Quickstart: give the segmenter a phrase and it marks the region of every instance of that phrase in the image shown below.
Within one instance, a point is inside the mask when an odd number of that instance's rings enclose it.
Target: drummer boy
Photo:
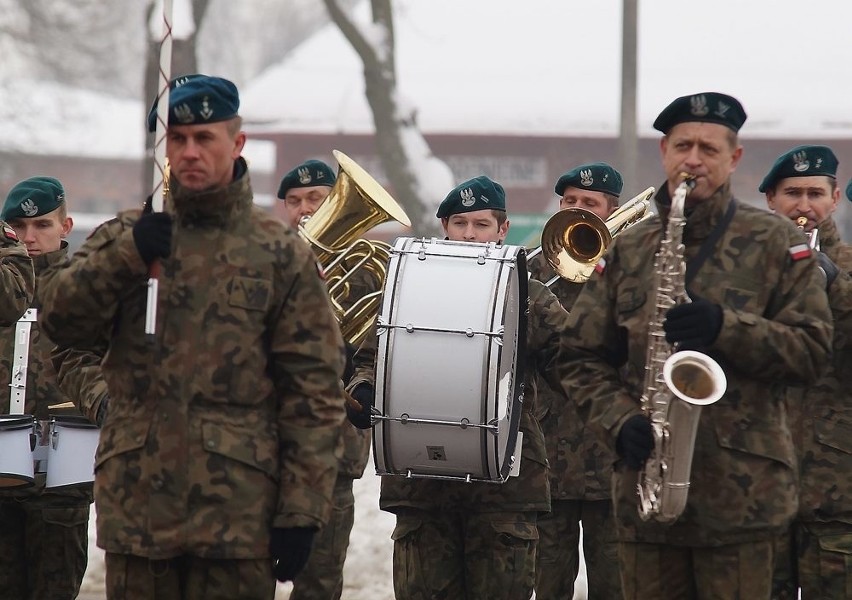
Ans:
[[[45,477],[42,472],[31,487],[0,488],[0,579],[3,598],[76,598],[87,566],[89,509],[92,499],[92,483],[66,488],[44,489]],[[7,195],[0,217],[8,223],[31,257],[36,277],[35,299],[32,306],[37,308],[39,282],[48,268],[65,260],[67,252],[66,237],[74,224],[68,215],[64,187],[53,177],[37,176],[17,183]],[[39,332],[37,322],[28,322],[30,332],[23,408],[23,412],[41,421],[50,420],[49,406],[67,405],[69,399],[59,390],[50,354],[53,344]],[[20,367],[14,360],[17,327],[22,326],[22,322],[0,329],[0,390],[10,390],[13,366]],[[9,412],[12,402],[0,400],[0,413]]]
[[[529,306],[524,407],[520,427],[523,437],[523,447],[519,474],[502,483],[452,481],[386,476],[382,478],[380,508],[395,514],[393,569],[395,595],[399,598],[527,598],[532,594],[534,579],[534,561],[538,536],[536,522],[538,514],[551,510],[543,432],[534,417],[535,385],[546,385],[536,372],[544,373],[556,359],[560,336],[567,325],[568,314],[553,294],[541,282],[529,281]],[[462,182],[449,193],[438,208],[437,215],[449,240],[480,243],[504,241],[509,229],[505,192],[501,185],[484,175]],[[374,403],[374,368],[377,344],[376,335],[370,335],[355,356],[356,372],[348,387],[352,396],[362,405],[361,413],[347,407],[351,422],[362,428],[371,427],[370,412]],[[441,394],[443,373],[434,373],[435,393]]]

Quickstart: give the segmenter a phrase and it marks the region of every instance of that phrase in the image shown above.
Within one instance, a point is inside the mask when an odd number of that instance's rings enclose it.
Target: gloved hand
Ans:
[[[347,416],[352,424],[359,429],[369,429],[372,425],[372,410],[375,395],[373,386],[367,382],[360,382],[352,391],[350,395],[360,404],[361,410],[359,411],[353,408],[347,402],[346,407]]]
[[[654,446],[654,439],[651,424],[648,418],[643,415],[634,415],[623,424],[617,436],[616,449],[618,455],[623,458],[627,467],[632,470],[639,470],[650,454]]]
[[[270,539],[270,553],[274,560],[273,573],[280,582],[292,581],[304,568],[309,558],[316,529],[305,527],[292,527],[290,528],[272,528]]]
[[[150,212],[142,215],[133,227],[133,239],[139,253],[144,262],[149,266],[156,258],[166,258],[171,254],[172,218],[170,214],[165,212]]]
[[[708,347],[716,340],[722,327],[723,313],[721,306],[702,298],[696,298],[691,302],[674,306],[667,311],[663,326],[666,336],[666,341],[671,344],[679,343],[679,349],[692,350]]]
[[[825,276],[826,280],[826,289],[828,289],[834,281],[839,273],[839,269],[835,263],[823,252],[817,252],[817,259],[819,267]]]

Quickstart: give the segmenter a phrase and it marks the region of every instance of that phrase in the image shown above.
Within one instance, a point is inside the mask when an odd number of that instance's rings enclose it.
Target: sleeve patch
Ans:
[[[3,230],[4,236],[8,239],[15,241],[20,241],[15,231],[12,227],[8,225],[4,225]]]
[[[321,263],[317,260],[315,264],[316,264],[317,272],[321,280],[325,281],[326,279],[326,275],[323,267]]]
[[[602,257],[595,266],[594,269],[600,276],[604,273],[606,266],[606,262],[604,258]]]
[[[792,246],[788,250],[793,261],[797,261],[804,258],[811,256],[811,250],[807,244],[802,243]]]

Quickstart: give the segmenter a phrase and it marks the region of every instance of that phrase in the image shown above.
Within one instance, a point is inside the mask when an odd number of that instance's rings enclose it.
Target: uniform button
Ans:
[[[206,443],[207,447],[209,448],[213,448],[217,445],[216,444],[214,440],[208,440]]]
[[[560,438],[559,443],[565,445],[563,444],[567,444],[569,440],[568,439],[563,437],[564,438]]]
[[[169,416],[168,413],[163,413],[161,416],[163,421],[166,422],[169,420]]]
[[[143,436],[139,435],[138,437],[137,435],[134,441],[139,444],[143,443],[144,440]]]
[[[161,478],[158,476],[154,476],[151,480],[151,484],[152,488],[156,490],[160,490],[163,486],[163,482]]]

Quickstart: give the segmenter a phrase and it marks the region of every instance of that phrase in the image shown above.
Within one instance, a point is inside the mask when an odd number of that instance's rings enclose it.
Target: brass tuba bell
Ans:
[[[389,256],[389,245],[383,242],[360,239],[360,236],[379,224],[394,220],[407,227],[411,226],[410,220],[402,208],[379,183],[347,155],[334,149],[333,154],[339,165],[337,180],[326,198],[314,214],[300,223],[299,233],[311,247],[324,271],[330,299],[344,339],[349,343],[357,346],[371,329],[377,315]],[[374,280],[369,288],[375,291],[359,297],[352,297],[353,276],[358,272]]]
[[[655,191],[655,187],[650,187],[628,201],[618,209],[605,221],[589,210],[576,207],[564,208],[552,215],[545,224],[541,236],[541,246],[529,252],[528,259],[541,252],[558,275],[545,284],[549,286],[560,278],[573,282],[583,282],[587,280],[595,266],[611,243],[613,237],[649,216],[650,199]]]

